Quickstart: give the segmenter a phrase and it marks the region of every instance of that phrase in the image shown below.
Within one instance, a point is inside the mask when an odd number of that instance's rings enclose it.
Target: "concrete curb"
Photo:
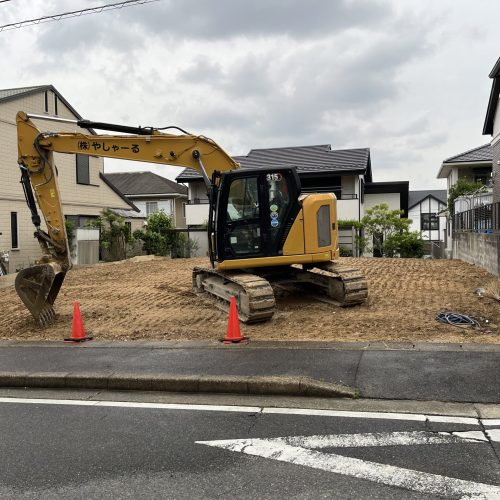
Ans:
[[[194,393],[214,393],[293,396],[331,397],[358,398],[360,393],[357,389],[339,384],[317,380],[307,377],[292,376],[286,377],[207,375],[139,374],[117,372],[113,373],[99,372],[16,372],[0,372],[0,387],[7,388],[17,387],[55,389],[85,389],[153,391]]]

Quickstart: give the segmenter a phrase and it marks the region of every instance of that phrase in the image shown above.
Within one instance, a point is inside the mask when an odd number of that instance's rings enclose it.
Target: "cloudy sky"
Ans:
[[[85,118],[132,125],[153,126],[177,125],[194,133],[210,136],[232,155],[247,154],[251,148],[329,144],[336,149],[370,147],[374,181],[410,180],[410,189],[445,188],[444,181],[435,179],[443,159],[488,142],[489,138],[481,135],[491,84],[488,75],[500,54],[499,34],[500,4],[497,0],[252,0],[160,0],[147,4],[13,30],[0,32],[0,89],[52,83]],[[63,12],[114,3],[118,0],[12,0],[0,2],[0,25]],[[107,162],[107,172],[138,168],[118,162]],[[152,167],[157,173],[172,178],[175,173]]]

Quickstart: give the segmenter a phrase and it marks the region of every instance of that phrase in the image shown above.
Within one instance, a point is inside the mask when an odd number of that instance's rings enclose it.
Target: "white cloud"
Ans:
[[[434,179],[443,159],[488,141],[481,134],[490,87],[489,72],[498,57],[496,26],[491,21],[500,15],[500,5],[494,0],[485,0],[479,8],[470,2],[446,0],[377,1],[281,0],[182,0],[162,0],[148,4],[0,33],[2,88],[52,83],[84,117],[96,120],[146,126],[178,125],[190,131],[211,136],[231,154],[246,154],[251,148],[330,143],[336,148],[371,147],[374,180],[410,180],[410,189],[444,188],[443,182]],[[5,2],[0,8],[0,24],[102,4],[80,0],[33,0],[27,10],[25,2]],[[108,161],[106,171],[134,168]],[[155,166],[155,172],[171,177],[175,175]]]

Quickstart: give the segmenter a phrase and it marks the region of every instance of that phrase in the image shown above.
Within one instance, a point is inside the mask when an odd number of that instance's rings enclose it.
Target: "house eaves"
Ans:
[[[136,212],[140,212],[139,208],[128,198],[111,183],[102,173],[103,172],[99,172],[99,176],[102,181],[114,192],[124,201]]]
[[[0,89],[0,104],[6,102],[22,98],[42,92],[49,91],[49,90],[53,92],[57,95],[59,101],[63,103],[75,116],[78,120],[82,120],[83,118],[69,102],[64,97],[53,85],[40,85],[42,86],[23,87],[19,88],[5,89]],[[91,134],[96,135],[95,129],[86,128]]]
[[[159,193],[155,194],[123,194],[127,197],[132,198],[138,200],[144,198],[168,199],[187,198],[187,194],[176,193],[168,194],[162,193]]]
[[[429,199],[432,199],[436,201],[440,204],[442,204],[447,205],[443,201],[432,195],[429,195],[425,197],[414,203],[408,207],[408,210],[410,210],[414,207],[420,204]]]
[[[489,75],[489,78],[493,79],[485,120],[483,130],[483,135],[492,135],[495,115],[497,110],[500,93],[500,57],[495,64],[492,70]]]
[[[473,162],[456,162],[444,163],[442,164],[438,173],[437,178],[447,178],[453,167],[492,167],[492,161],[475,161]]]

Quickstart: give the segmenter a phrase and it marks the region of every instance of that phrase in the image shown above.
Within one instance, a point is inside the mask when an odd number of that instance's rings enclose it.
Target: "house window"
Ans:
[[[76,180],[77,184],[81,184],[88,185],[90,184],[89,163],[89,156],[85,155],[76,154]]]
[[[130,221],[126,221],[125,224],[126,229],[127,227],[128,235],[131,236],[132,234],[132,225]]]
[[[13,249],[17,249],[19,248],[18,235],[18,233],[17,212],[11,212],[11,248]]]
[[[44,96],[44,109],[47,114],[49,110],[48,101],[48,91],[45,91]]]
[[[185,219],[186,215],[186,204],[184,201],[182,204],[182,215]]]
[[[439,230],[439,220],[437,214],[433,213],[422,213],[421,216],[421,230]]]
[[[158,202],[146,202],[146,215],[149,216],[149,215],[158,211]]]
[[[54,113],[57,117],[58,113],[58,98],[56,94],[54,94]]]

